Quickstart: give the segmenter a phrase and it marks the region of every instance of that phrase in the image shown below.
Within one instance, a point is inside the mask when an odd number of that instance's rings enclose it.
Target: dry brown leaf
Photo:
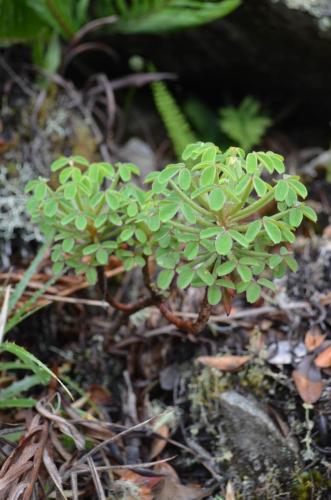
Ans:
[[[309,330],[308,330],[305,336],[305,345],[308,351],[313,351],[320,346],[325,339],[325,335],[322,334],[320,328],[316,327]]]
[[[238,370],[251,359],[251,356],[238,356],[226,355],[224,356],[201,356],[197,358],[197,361],[203,364],[203,365],[218,369],[222,371],[231,372]]]
[[[199,486],[193,485],[183,485],[176,481],[170,477],[165,477],[153,490],[154,496],[154,500],[199,500],[204,498],[210,495],[211,491],[202,490]]]
[[[122,480],[131,482],[132,483],[139,487],[139,492],[141,500],[154,500],[154,495],[152,494],[152,490],[163,478],[161,477],[143,476],[131,470],[125,469],[121,470],[117,470],[116,474],[120,476]]]
[[[46,447],[43,452],[43,461],[44,465],[52,480],[58,491],[64,500],[68,499],[63,489],[62,480],[58,470],[54,461],[50,455]]]
[[[330,368],[331,366],[331,346],[329,346],[323,351],[315,358],[315,363],[317,367],[322,368]]]
[[[323,385],[321,375],[319,368],[315,366],[311,356],[304,358],[298,366],[296,370],[293,371],[292,376],[296,386],[298,392],[303,401],[307,403],[311,404],[317,401],[320,397],[323,389]]]
[[[153,459],[161,453],[166,446],[167,445],[167,441],[156,437],[153,441],[151,447],[149,458],[151,460]],[[156,432],[162,436],[163,437],[168,438],[170,433],[169,427],[165,424],[157,428]]]
[[[176,482],[180,482],[179,478],[176,471],[175,470],[168,462],[161,462],[163,463],[156,464],[153,469],[156,473],[162,474],[173,479]]]

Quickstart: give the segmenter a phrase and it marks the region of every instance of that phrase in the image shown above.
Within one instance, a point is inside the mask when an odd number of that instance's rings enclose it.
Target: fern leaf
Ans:
[[[220,117],[219,124],[222,131],[238,145],[247,151],[260,142],[267,129],[272,123],[271,119],[260,112],[260,105],[253,97],[246,97],[238,107],[227,107],[220,110]]]
[[[162,120],[164,124],[177,156],[180,157],[187,144],[196,142],[197,140],[189,124],[177,103],[163,82],[154,82],[152,85],[152,89],[155,103]]]

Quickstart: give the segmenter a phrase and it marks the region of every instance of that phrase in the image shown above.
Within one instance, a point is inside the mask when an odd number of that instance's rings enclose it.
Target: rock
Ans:
[[[156,165],[156,159],[155,155],[153,151],[149,145],[138,138],[132,136],[117,152],[120,157],[121,161],[131,162],[138,166],[141,170],[142,178],[146,177],[151,171],[155,169]]]
[[[199,27],[165,35],[127,35],[125,45],[121,36],[110,37],[109,42],[122,56],[123,61],[134,55],[139,54],[147,61],[154,61],[159,71],[168,71],[178,74],[179,85],[170,84],[172,92],[184,87],[206,100],[206,94],[211,105],[225,105],[229,102],[238,101],[246,95],[255,95],[263,102],[267,101],[274,117],[287,110],[287,118],[294,110],[297,114],[295,126],[303,121],[314,128],[317,122],[328,132],[331,107],[329,92],[331,85],[331,31],[328,27],[331,23],[331,7],[330,0],[245,0],[240,7],[228,16],[212,23]],[[297,137],[302,140],[302,134]]]
[[[262,483],[264,475],[272,470],[281,471],[283,478],[290,478],[290,474],[293,470],[297,461],[297,448],[295,440],[288,436],[284,437],[258,401],[244,396],[234,391],[228,391],[220,394],[221,407],[226,444],[230,449],[233,455],[231,467],[241,478],[244,474],[251,479],[258,480],[260,475]]]

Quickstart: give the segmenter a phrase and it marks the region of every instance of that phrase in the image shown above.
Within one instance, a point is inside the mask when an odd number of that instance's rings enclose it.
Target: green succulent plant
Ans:
[[[245,292],[248,303],[255,303],[264,287],[274,289],[270,276],[282,277],[288,268],[296,272],[297,266],[289,247],[295,240],[295,231],[305,217],[316,222],[316,213],[300,199],[306,199],[307,191],[298,176],[286,175],[283,157],[273,152],[253,152],[246,154],[242,149],[232,147],[223,152],[215,144],[198,142],[187,146],[182,155],[182,163],[168,165],[160,172],[151,172],[144,181],[152,186],[146,192],[132,182],[132,175],[139,175],[139,169],[132,164],[89,163],[82,157],[59,158],[51,167],[53,172],[60,170],[57,187],[53,188],[47,179],[40,178],[29,182],[25,190],[34,192],[28,204],[30,212],[47,236],[54,237],[52,256],[55,272],[59,272],[65,265],[78,273],[84,273],[91,284],[98,280],[97,270],[105,266],[112,254],[120,259],[127,270],[135,266],[144,267],[146,285],[152,297],[141,303],[141,308],[154,303],[168,319],[179,325],[165,306],[166,292],[175,285],[183,290],[188,287],[205,288],[205,297],[201,311],[204,323],[213,306],[221,302],[228,303],[233,295]],[[153,257],[160,268],[155,285],[147,273],[149,257]],[[136,311],[140,306],[119,305],[119,309],[127,312]]]

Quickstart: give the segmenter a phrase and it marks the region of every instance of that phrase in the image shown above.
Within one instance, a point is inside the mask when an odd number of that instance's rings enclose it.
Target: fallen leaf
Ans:
[[[111,400],[111,396],[108,390],[102,386],[96,384],[92,384],[89,388],[89,391],[91,399],[95,404],[100,405],[104,405],[109,404]]]
[[[323,388],[323,387],[320,369],[316,367],[311,357],[306,357],[298,366],[296,370],[293,371],[292,376],[298,392],[303,401],[310,404],[314,403],[320,398]]]
[[[172,478],[166,476],[153,490],[154,496],[154,500],[199,500],[204,498],[210,495],[211,490],[204,490],[198,486],[194,485],[183,485],[176,481]]]
[[[320,368],[330,368],[331,366],[331,346],[329,346],[323,351],[315,358],[315,365]]]
[[[322,334],[320,329],[317,327],[315,327],[309,330],[308,330],[305,336],[305,344],[308,351],[313,351],[322,344],[322,343],[325,339],[325,335]]]
[[[155,465],[153,469],[156,473],[162,474],[171,478],[175,481],[179,483],[179,478],[176,471],[175,470],[170,464],[166,462],[162,462]]]
[[[151,460],[160,454],[163,450],[167,444],[167,441],[156,437],[153,441],[151,447],[149,458]],[[162,436],[163,437],[168,438],[170,433],[169,426],[165,424],[157,428],[156,432]]]
[[[245,355],[247,356],[238,356],[227,355],[223,356],[201,356],[197,358],[197,361],[206,366],[218,369],[222,371],[231,372],[238,370],[251,359],[251,356]]]

